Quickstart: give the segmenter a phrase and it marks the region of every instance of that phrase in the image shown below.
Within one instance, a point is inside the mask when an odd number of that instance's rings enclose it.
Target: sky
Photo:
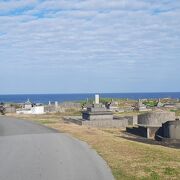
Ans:
[[[5,94],[65,93],[120,92],[180,92],[180,0],[77,0],[0,0],[0,94]]]

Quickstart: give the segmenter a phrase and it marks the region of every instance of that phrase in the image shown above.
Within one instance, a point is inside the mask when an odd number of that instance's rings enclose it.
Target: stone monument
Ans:
[[[99,104],[100,103],[99,98],[99,94],[96,94],[95,97],[95,104]]]
[[[138,101],[137,110],[141,112],[143,111],[147,111],[146,105],[142,103],[143,102],[139,99]]]
[[[98,102],[100,102],[99,100],[99,96],[97,93],[95,96],[95,103],[88,107],[87,106],[87,110],[82,112],[82,119],[85,120],[90,120],[88,121],[95,120],[113,120],[113,114],[112,112],[107,110],[105,106],[102,104]]]

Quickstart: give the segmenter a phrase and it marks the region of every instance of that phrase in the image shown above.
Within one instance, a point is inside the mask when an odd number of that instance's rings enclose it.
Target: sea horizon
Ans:
[[[125,92],[127,93],[52,93],[48,94],[44,93],[40,94],[4,94],[0,95],[0,102],[7,103],[21,103],[27,101],[27,99],[35,103],[48,103],[49,101],[53,102],[58,101],[58,102],[75,101],[79,101],[89,99],[93,99],[95,94],[99,94],[101,98],[110,98],[114,99],[118,98],[127,99],[132,99],[136,100],[141,99],[162,98],[173,98],[175,99],[180,98],[180,92],[133,92],[135,93],[129,92]]]

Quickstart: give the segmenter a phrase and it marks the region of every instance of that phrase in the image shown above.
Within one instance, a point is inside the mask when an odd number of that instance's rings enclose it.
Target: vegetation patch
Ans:
[[[171,176],[177,175],[178,173],[176,169],[175,168],[167,167],[166,169],[165,167],[164,174]]]

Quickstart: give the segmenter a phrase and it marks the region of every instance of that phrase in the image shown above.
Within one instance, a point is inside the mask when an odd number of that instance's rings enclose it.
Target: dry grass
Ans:
[[[151,145],[132,141],[125,139],[121,136],[121,131],[117,129],[101,129],[91,128],[80,126],[73,124],[67,124],[63,123],[61,116],[53,115],[44,115],[40,116],[24,116],[21,118],[30,119],[39,122],[45,125],[56,129],[62,132],[68,133],[77,138],[81,140],[85,141],[101,155],[106,161],[112,170],[113,174],[116,179],[176,179],[180,179],[180,150],[161,146],[159,145]]]

